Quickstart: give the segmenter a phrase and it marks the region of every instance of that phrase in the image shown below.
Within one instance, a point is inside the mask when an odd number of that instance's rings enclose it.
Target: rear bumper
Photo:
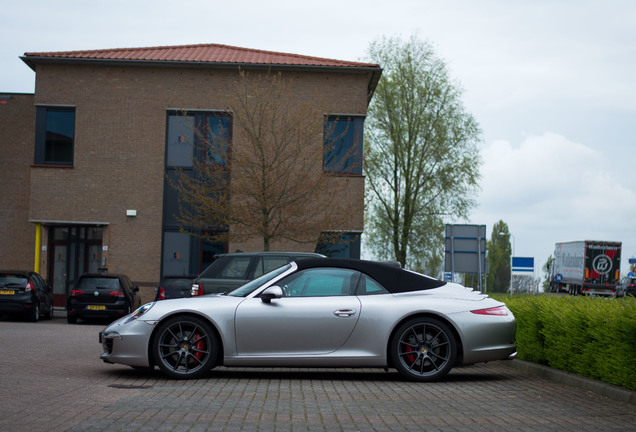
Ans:
[[[72,317],[83,318],[108,318],[113,319],[120,318],[128,314],[129,310],[132,311],[126,303],[120,302],[109,304],[83,304],[72,301],[67,304],[67,315]],[[88,309],[92,306],[104,307],[106,309],[98,310]]]
[[[27,313],[33,310],[33,306],[34,306],[32,301],[24,302],[26,301],[18,301],[14,300],[8,301],[4,301],[0,302],[0,313]]]

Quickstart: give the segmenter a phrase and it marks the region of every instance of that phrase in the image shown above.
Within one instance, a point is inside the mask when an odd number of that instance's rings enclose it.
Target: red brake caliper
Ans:
[[[406,357],[409,362],[412,363],[416,360],[416,358],[415,354],[407,354]],[[414,352],[414,348],[409,345],[407,345],[406,348],[406,352]]]
[[[202,337],[197,333],[196,335],[195,333],[195,340],[196,340],[199,339],[193,346],[199,351],[194,354],[195,358],[200,361],[203,355],[202,351],[204,347],[204,343],[202,339],[198,338]]]

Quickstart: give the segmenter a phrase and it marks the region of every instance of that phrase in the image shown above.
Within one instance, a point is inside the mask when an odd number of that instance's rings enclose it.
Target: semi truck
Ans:
[[[611,296],[615,295],[616,286],[620,280],[620,270],[621,242],[584,240],[586,241],[559,242],[555,244],[554,258],[551,271],[550,292],[566,292],[572,295],[590,295]]]

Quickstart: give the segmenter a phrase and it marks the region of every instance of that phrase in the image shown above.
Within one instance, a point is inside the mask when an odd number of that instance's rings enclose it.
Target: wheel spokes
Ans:
[[[398,356],[408,369],[422,376],[436,373],[438,371],[443,368],[450,358],[450,342],[443,330],[434,325],[422,323],[412,326],[405,331],[400,339]]]
[[[159,347],[161,360],[172,370],[179,373],[187,373],[201,366],[211,353],[210,344],[205,342],[209,340],[209,335],[199,325],[179,322],[174,324],[174,326],[167,328],[159,342]]]

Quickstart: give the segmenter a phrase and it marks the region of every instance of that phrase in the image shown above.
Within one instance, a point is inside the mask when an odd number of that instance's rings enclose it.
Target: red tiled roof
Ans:
[[[55,60],[76,60],[152,62],[191,63],[208,63],[246,65],[273,65],[319,67],[365,68],[380,69],[377,64],[344,61],[293,54],[274,52],[215,44],[196,44],[198,45],[168,46],[140,48],[107,49],[80,51],[25,53],[23,59],[32,69],[34,63],[38,61]]]

